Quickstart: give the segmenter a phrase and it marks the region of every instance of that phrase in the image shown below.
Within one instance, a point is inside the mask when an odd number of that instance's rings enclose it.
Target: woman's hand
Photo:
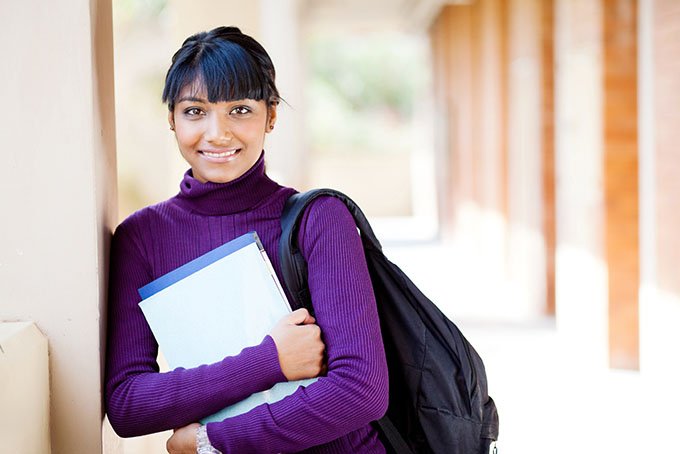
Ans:
[[[178,429],[175,429],[173,435],[168,440],[166,444],[166,448],[169,454],[196,454],[197,450],[197,442],[196,437],[197,429],[201,426],[197,423],[193,423]]]
[[[283,373],[289,381],[304,379],[318,376],[324,368],[324,354],[325,346],[321,339],[321,330],[315,323],[316,321],[306,309],[299,309],[282,318],[274,327],[270,334],[276,344],[280,366]]]

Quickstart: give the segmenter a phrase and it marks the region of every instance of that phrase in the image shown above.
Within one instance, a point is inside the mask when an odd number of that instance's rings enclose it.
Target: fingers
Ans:
[[[308,310],[304,308],[298,309],[294,311],[286,316],[286,320],[291,324],[299,325],[304,324],[312,324],[316,322],[315,318],[309,314]]]
[[[279,321],[270,333],[276,347],[282,373],[289,380],[295,380],[314,377],[322,370],[325,346],[321,338],[321,328],[314,323],[314,319],[306,310],[302,309],[287,315]]]
[[[195,453],[196,451],[196,431],[200,424],[196,423],[193,423],[183,427],[174,429],[173,434],[166,442],[166,449],[170,454]]]

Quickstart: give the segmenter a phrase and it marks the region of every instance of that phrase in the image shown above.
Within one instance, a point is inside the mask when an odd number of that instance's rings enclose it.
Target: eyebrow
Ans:
[[[208,101],[202,98],[191,96],[186,96],[179,99],[178,99],[176,103],[180,103],[186,101],[196,102],[200,102],[206,104],[208,103]]]

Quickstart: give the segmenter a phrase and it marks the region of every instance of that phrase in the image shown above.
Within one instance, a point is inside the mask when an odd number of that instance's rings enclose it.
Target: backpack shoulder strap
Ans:
[[[308,205],[318,196],[312,190],[304,193],[293,194],[285,203],[281,219],[282,232],[279,242],[279,258],[281,266],[284,288],[288,292],[292,309],[307,308],[311,314],[312,309],[311,300],[307,286],[307,265],[299,249],[297,242],[297,236],[301,219]]]
[[[352,215],[359,230],[365,250],[375,250],[381,253],[382,247],[364,214],[354,201],[344,194],[338,191],[330,189],[316,189],[301,193],[297,193],[291,196],[285,203],[281,219],[282,232],[279,244],[279,255],[284,286],[288,292],[293,308],[307,308],[313,315],[313,309],[307,283],[307,264],[298,246],[297,241],[300,222],[308,206],[317,198],[321,196],[330,196],[338,198],[345,204]],[[412,450],[386,415],[379,420],[375,422],[377,426],[387,440],[391,448],[389,452],[397,454],[412,454]]]
[[[297,193],[291,196],[285,203],[281,219],[282,234],[279,243],[279,255],[284,284],[289,294],[293,308],[306,307],[311,313],[312,307],[307,282],[307,265],[297,243],[300,222],[308,206],[317,198],[323,196],[331,196],[339,199],[345,204],[352,215],[359,230],[365,248],[381,251],[381,246],[364,214],[354,201],[344,194],[338,191],[330,189],[316,189],[301,193]]]

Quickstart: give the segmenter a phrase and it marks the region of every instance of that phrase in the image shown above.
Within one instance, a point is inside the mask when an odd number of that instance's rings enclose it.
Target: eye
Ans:
[[[246,106],[237,106],[232,109],[230,113],[231,114],[241,115],[245,115],[251,112],[250,108]]]
[[[202,110],[196,107],[191,107],[184,110],[184,114],[190,117],[193,117],[201,115],[203,112]]]

